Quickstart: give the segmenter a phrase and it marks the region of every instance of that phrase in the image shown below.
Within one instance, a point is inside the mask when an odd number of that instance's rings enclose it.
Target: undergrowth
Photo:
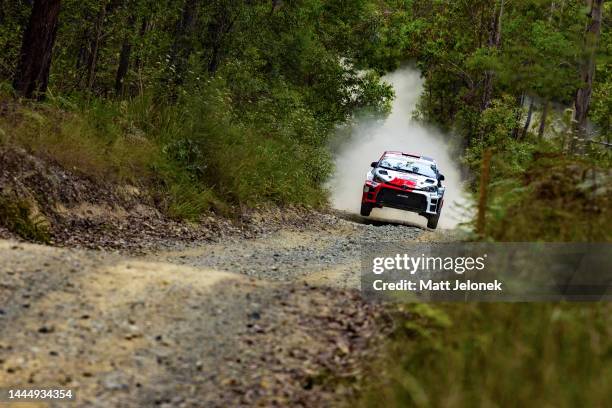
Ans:
[[[389,306],[395,315],[395,332],[386,340],[384,353],[371,369],[370,376],[363,381],[364,392],[355,404],[362,407],[548,406],[553,407],[606,406],[612,391],[612,308],[608,302],[576,304],[552,303],[511,304],[507,303],[413,304]],[[498,119],[483,115],[483,137],[468,148],[464,157],[465,163],[479,175],[483,151],[488,148],[493,149],[484,235],[473,238],[497,242],[612,242],[612,231],[610,227],[612,196],[612,151],[599,145],[583,146],[573,155],[567,151],[568,134],[543,140],[530,133],[519,139],[509,137],[515,123],[500,127]],[[476,198],[480,187],[476,176],[471,186]],[[505,117],[513,119],[510,111]]]
[[[571,407],[576,406],[606,406],[612,387],[612,309],[608,303],[583,305],[553,304],[476,304],[402,305],[396,311],[396,330],[388,342],[389,349],[373,369],[374,381],[370,381],[358,406],[369,407],[537,406]]]
[[[4,226],[10,231],[25,239],[30,240],[35,242],[46,243],[50,242],[50,232],[45,219],[41,216],[34,215],[32,211],[31,206],[26,200],[0,195],[0,225]]]
[[[609,227],[609,222],[612,217],[612,173],[606,165],[591,158],[567,156],[554,152],[536,152],[523,173],[506,176],[494,181],[490,186],[491,197],[487,214],[486,235],[497,241],[592,242],[612,242],[612,231]]]
[[[274,106],[254,105],[251,112],[234,113],[229,92],[222,80],[207,82],[200,91],[184,95],[174,104],[159,104],[148,94],[122,101],[105,100],[78,94],[56,96],[51,91],[43,104],[15,100],[7,84],[1,87],[0,101],[6,108],[0,116],[0,145],[22,147],[32,154],[55,163],[72,172],[103,182],[134,185],[149,192],[169,216],[180,219],[196,220],[208,210],[230,216],[235,208],[260,205],[268,203],[277,205],[292,204],[319,206],[327,201],[321,186],[331,170],[331,160],[323,144],[326,130],[318,126],[313,114],[305,109],[283,114],[274,123],[275,110]]]

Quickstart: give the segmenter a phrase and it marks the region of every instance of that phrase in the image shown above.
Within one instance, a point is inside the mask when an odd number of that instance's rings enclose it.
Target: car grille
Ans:
[[[422,212],[426,211],[427,205],[427,198],[423,195],[414,193],[383,188],[378,195],[377,200],[381,204],[399,208]]]

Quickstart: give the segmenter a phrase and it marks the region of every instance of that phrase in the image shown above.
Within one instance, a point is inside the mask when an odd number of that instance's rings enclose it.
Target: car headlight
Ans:
[[[384,183],[387,181],[385,180],[377,174],[374,174],[373,179],[376,182],[380,183]]]
[[[427,186],[422,188],[423,191],[431,192],[435,192],[437,191],[437,187],[435,186]]]

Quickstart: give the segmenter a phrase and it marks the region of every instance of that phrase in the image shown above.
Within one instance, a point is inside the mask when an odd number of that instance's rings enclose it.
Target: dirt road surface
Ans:
[[[0,240],[0,386],[37,387],[73,389],[76,395],[76,406],[83,407],[140,407],[319,406],[339,405],[353,394],[363,374],[363,366],[390,327],[382,306],[365,302],[359,295],[360,244],[373,240],[419,240],[431,233],[414,226],[381,222],[365,225],[347,217],[322,228],[287,228],[253,239],[231,238],[220,241],[131,257],[97,251],[55,248]],[[61,402],[48,406],[65,406]]]

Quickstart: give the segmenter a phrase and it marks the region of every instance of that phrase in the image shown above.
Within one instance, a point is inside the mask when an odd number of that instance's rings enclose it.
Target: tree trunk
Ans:
[[[147,17],[148,16],[144,16],[140,25],[139,33],[138,34],[139,40],[138,42],[142,44],[144,43],[144,38],[148,31],[149,25],[149,21]],[[136,66],[140,67],[142,62],[141,59],[141,54],[137,53],[135,60],[135,62]]]
[[[79,72],[84,65],[87,59],[87,33],[85,32],[82,36],[80,40],[80,44],[75,66],[77,72]],[[81,80],[77,81],[78,82]]]
[[[93,32],[86,32],[84,35],[86,47],[83,58],[86,68],[86,72],[83,76],[85,83],[85,88],[91,90],[95,84],[96,72],[100,49],[104,35],[104,25],[106,18],[114,12],[114,10],[122,4],[123,0],[102,0],[100,3],[100,8],[97,14],[93,28]]]
[[[271,9],[269,15],[270,16],[272,16],[276,10],[280,7],[281,3],[281,0],[272,0],[271,5]]]
[[[582,64],[580,73],[582,85],[577,91],[575,98],[575,105],[574,118],[577,135],[582,137],[586,136],[587,118],[595,70],[595,57],[601,28],[603,0],[591,0],[591,8],[589,14],[590,20],[585,32],[584,50],[585,54],[585,58]]]
[[[545,130],[548,113],[550,106],[550,102],[547,100],[544,105],[542,113],[538,130],[538,136],[541,141],[543,139]]]
[[[172,49],[171,62],[174,66],[174,83],[181,85],[184,81],[184,75],[187,69],[189,58],[193,50],[193,33],[196,23],[198,0],[185,0],[181,18],[178,22],[176,28],[174,41]]]
[[[512,138],[514,139],[518,139],[519,137],[519,124],[521,120],[522,116],[522,109],[524,104],[525,94],[523,91],[517,98],[516,101],[516,106],[517,106],[515,118],[515,124],[512,131]]]
[[[521,134],[521,138],[525,138],[529,130],[529,128],[531,124],[532,117],[534,104],[534,101],[531,97],[530,100],[527,116],[526,121]]]
[[[27,98],[35,97],[42,99],[47,89],[52,57],[53,48],[56,37],[61,0],[35,0],[28,25],[23,36],[19,62],[13,82],[14,89],[21,95]]]
[[[124,80],[129,68],[129,64],[131,52],[131,43],[128,39],[124,39],[124,40],[120,54],[115,83],[115,91],[117,97],[122,97],[124,94]]]
[[[481,236],[484,235],[486,224],[486,215],[490,177],[490,165],[492,156],[492,152],[491,148],[487,148],[483,153],[481,165],[481,169],[479,189],[479,195],[477,215],[476,226],[476,233]]]
[[[103,25],[107,9],[105,2],[102,4],[95,23],[93,37],[90,43],[90,46],[87,63],[86,84],[86,89],[91,90],[95,81],[95,75],[98,56],[100,41],[102,34]]]
[[[131,32],[128,31],[124,37],[122,47],[120,54],[119,62],[117,71],[116,76],[115,87],[116,97],[123,97],[125,88],[124,82],[127,72],[128,72],[132,46],[132,37]],[[135,24],[136,20],[135,14],[130,14],[128,21],[128,30]]]
[[[505,0],[499,0],[499,13],[497,10],[497,3],[494,12],[494,17],[491,22],[491,26],[488,44],[490,48],[496,49],[500,48],[501,40],[502,20],[504,9]],[[483,111],[489,107],[490,101],[492,99],[493,89],[494,71],[486,71],[483,86],[483,93],[481,105],[481,111]]]
[[[230,33],[238,16],[238,14],[232,17],[229,6],[222,6],[214,16],[208,26],[208,45],[211,49],[211,57],[208,66],[208,72],[213,75],[217,70],[221,62],[223,54],[223,48],[227,34]]]

